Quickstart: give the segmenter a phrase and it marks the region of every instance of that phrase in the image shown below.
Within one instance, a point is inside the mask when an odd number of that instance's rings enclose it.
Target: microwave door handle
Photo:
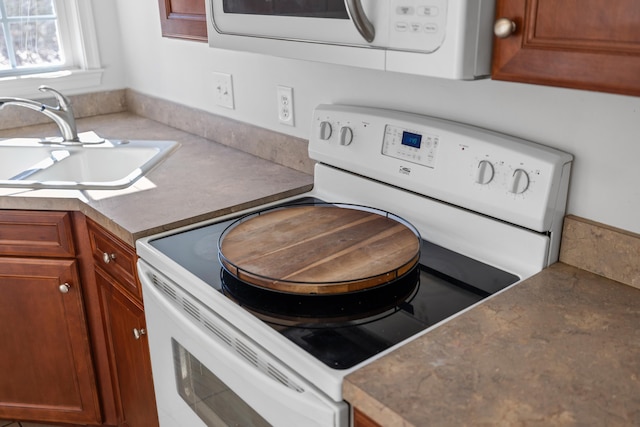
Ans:
[[[369,43],[373,42],[375,35],[375,29],[373,25],[366,15],[364,11],[360,0],[344,0],[350,16],[356,28],[363,38]]]

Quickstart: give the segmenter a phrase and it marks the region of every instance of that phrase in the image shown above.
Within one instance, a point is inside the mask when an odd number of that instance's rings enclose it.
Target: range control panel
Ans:
[[[418,131],[414,131],[391,125],[386,125],[385,130],[382,148],[382,154],[429,167],[433,167],[435,163],[435,158],[439,141],[438,135],[424,134]]]
[[[456,122],[396,111],[343,105],[321,105],[315,110],[309,147],[310,158],[320,162],[410,191],[539,231],[548,231],[555,212],[564,212],[572,155],[525,140]]]

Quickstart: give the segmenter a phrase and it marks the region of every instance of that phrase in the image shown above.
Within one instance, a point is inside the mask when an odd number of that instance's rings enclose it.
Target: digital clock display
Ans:
[[[422,135],[409,132],[403,130],[401,144],[407,146],[419,149],[421,146]]]

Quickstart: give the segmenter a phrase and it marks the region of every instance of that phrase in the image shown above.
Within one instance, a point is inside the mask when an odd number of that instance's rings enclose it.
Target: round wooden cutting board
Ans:
[[[399,221],[381,213],[332,205],[300,205],[259,213],[231,225],[222,236],[219,246],[220,259],[224,267],[233,275],[244,282],[278,291],[301,294],[335,294],[362,290],[392,281],[410,271],[419,262],[420,238],[415,231]]]

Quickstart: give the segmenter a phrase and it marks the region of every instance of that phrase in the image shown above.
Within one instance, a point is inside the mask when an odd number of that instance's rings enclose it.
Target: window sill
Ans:
[[[52,87],[66,95],[69,95],[94,91],[100,88],[104,71],[103,69],[93,69],[89,70],[72,70],[17,76],[0,77],[0,95],[7,96],[29,98],[42,98],[43,94],[37,89],[41,85],[47,85]]]

